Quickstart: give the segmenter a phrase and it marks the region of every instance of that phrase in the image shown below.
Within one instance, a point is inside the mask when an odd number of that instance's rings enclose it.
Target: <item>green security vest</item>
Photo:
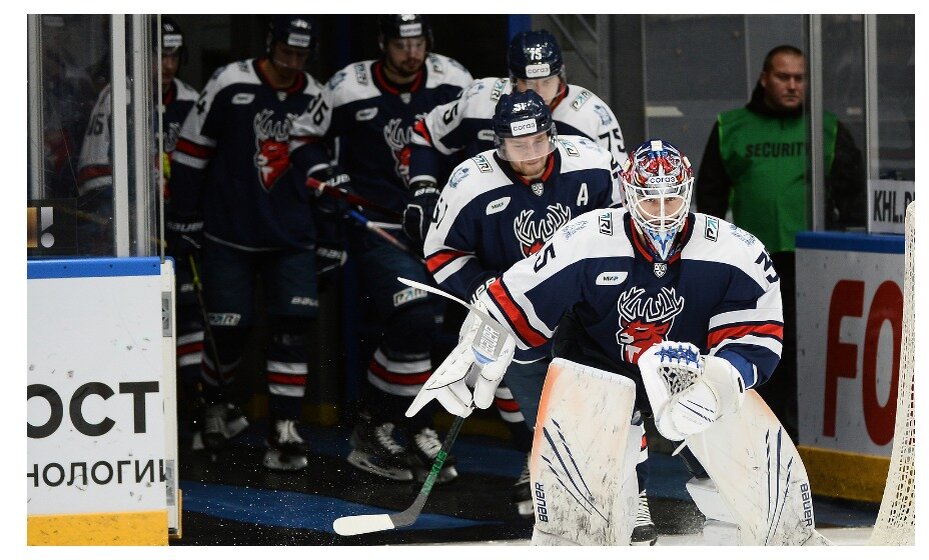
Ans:
[[[809,228],[807,206],[806,124],[803,116],[780,118],[763,115],[742,108],[718,114],[720,152],[723,165],[734,185],[730,194],[730,204],[734,223],[759,238],[769,252],[790,251],[795,250],[795,233]],[[833,113],[823,112],[825,170],[830,170],[834,159],[837,130],[837,118]]]

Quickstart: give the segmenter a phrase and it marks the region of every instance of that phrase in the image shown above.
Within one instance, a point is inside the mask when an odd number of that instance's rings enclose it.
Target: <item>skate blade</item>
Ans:
[[[654,525],[635,527],[631,535],[630,544],[632,546],[654,546],[658,539],[658,533]]]
[[[387,468],[377,465],[370,461],[370,456],[364,453],[357,451],[352,451],[346,460],[352,465],[362,470],[388,479],[400,481],[409,481],[413,480],[413,473],[408,469]]]
[[[247,418],[243,416],[241,416],[225,424],[225,432],[227,439],[231,439],[242,433],[249,425]]]
[[[271,470],[284,471],[296,471],[304,469],[308,464],[308,458],[305,456],[285,456],[277,451],[271,450],[265,453],[263,461],[263,465]]]

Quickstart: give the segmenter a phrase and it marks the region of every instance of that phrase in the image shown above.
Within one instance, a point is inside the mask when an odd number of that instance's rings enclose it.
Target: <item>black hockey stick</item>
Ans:
[[[306,186],[324,195],[331,196],[344,200],[350,204],[376,211],[398,220],[402,220],[402,215],[396,211],[359,196],[331,186],[309,176],[306,181]]]
[[[209,340],[210,357],[214,360],[214,364],[215,370],[219,378],[220,387],[224,386],[225,380],[221,370],[218,351],[213,336],[203,295],[203,286],[199,276],[194,256],[191,253],[188,257],[192,275],[192,282],[197,299],[205,333],[205,337]]]
[[[342,536],[350,536],[375,532],[410,526],[416,521],[423,509],[427,499],[466,418],[460,416],[456,416],[433,463],[430,471],[418,495],[412,504],[402,512],[390,514],[372,514],[340,517],[333,522],[333,528],[336,533]]]

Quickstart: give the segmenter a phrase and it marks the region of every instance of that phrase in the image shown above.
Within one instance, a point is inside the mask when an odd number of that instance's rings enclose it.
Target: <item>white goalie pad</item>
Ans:
[[[635,470],[644,429],[630,424],[635,398],[635,383],[623,376],[557,358],[550,364],[541,397],[529,467],[535,513],[532,545],[574,544],[581,545],[629,545],[637,503],[638,487]]]
[[[703,432],[687,437],[685,442],[709,474],[716,486],[724,508],[728,509],[729,520],[738,526],[737,543],[741,545],[801,545],[816,535],[809,479],[799,453],[777,418],[756,391],[748,390],[742,408],[737,412],[723,416]]]

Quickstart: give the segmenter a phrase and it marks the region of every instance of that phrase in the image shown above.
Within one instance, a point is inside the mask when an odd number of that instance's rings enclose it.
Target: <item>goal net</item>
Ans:
[[[888,476],[880,508],[870,542],[876,545],[915,545],[915,444],[914,387],[915,314],[914,309],[915,201],[908,205],[905,218],[905,265],[903,327],[894,438]]]

